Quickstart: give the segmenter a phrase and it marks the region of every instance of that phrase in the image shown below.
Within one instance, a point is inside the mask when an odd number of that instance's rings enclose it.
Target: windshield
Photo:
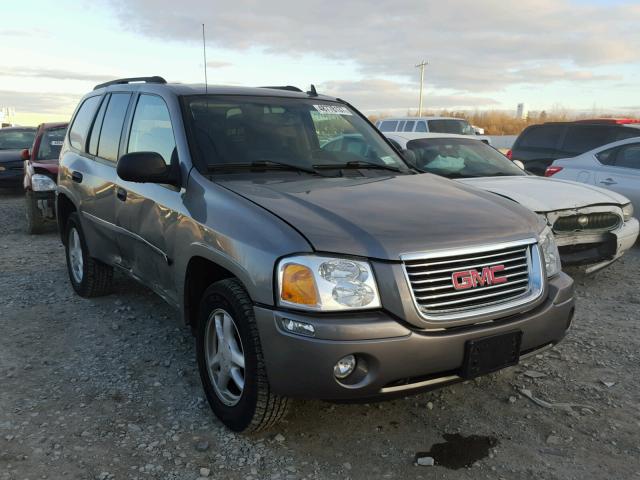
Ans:
[[[235,165],[247,165],[270,162],[311,171],[318,168],[339,168],[350,166],[365,168],[371,165],[375,168],[410,170],[397,154],[366,121],[344,104],[313,99],[297,99],[273,97],[226,96],[199,96],[185,97],[185,111],[199,159],[204,163],[204,168],[211,169]]]
[[[29,149],[31,148],[35,137],[36,131],[32,130],[0,129],[0,150],[16,150]]]
[[[439,119],[437,120],[429,120],[428,122],[429,132],[438,133],[458,134],[467,135],[474,135],[475,132],[468,121],[460,119]]]
[[[57,128],[53,128],[45,131],[42,136],[37,154],[37,160],[54,159],[58,160],[63,143],[66,130],[66,127],[61,127]]]
[[[407,149],[412,151],[416,158],[416,166],[419,170],[450,178],[466,178],[500,176],[512,176],[527,175],[523,171],[495,149],[478,140],[454,138],[434,138],[408,141]]]

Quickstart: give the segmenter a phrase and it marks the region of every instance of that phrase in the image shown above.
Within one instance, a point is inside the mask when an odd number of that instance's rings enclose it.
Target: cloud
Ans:
[[[319,92],[325,94],[347,99],[350,103],[357,105],[359,109],[365,112],[374,111],[405,112],[409,109],[417,109],[419,92],[415,85],[380,79],[366,79],[355,81],[346,80],[338,81],[329,81],[322,83],[317,86]],[[491,98],[465,94],[461,93],[449,95],[434,94],[429,91],[425,91],[423,99],[423,105],[425,109],[443,108],[466,108],[487,107],[497,105],[497,101]]]
[[[25,67],[0,67],[0,76],[40,78],[45,78],[61,80],[75,80],[95,82],[102,82],[112,80],[116,78],[116,76],[91,73],[86,73],[57,69]]]
[[[224,61],[207,61],[207,67],[212,68],[223,68],[232,66],[234,65],[230,62]]]
[[[59,114],[62,112],[68,113],[70,117],[82,95],[67,94],[47,93],[20,92],[14,91],[0,90],[0,106],[9,107],[13,107],[20,112],[31,112],[45,114]]]
[[[640,62],[640,28],[640,5],[634,2],[609,4],[603,3],[580,3],[568,0],[521,0],[517,2],[465,0],[434,2],[419,0],[380,0],[373,4],[367,0],[329,0],[306,2],[303,9],[297,0],[274,0],[267,2],[240,0],[225,3],[223,8],[213,8],[209,0],[102,0],[112,4],[124,27],[151,37],[189,42],[200,41],[200,24],[205,21],[210,45],[235,50],[261,48],[268,52],[295,55],[313,54],[329,59],[355,61],[364,77],[396,76],[415,79],[418,75],[413,65],[423,58],[429,60],[426,77],[427,85],[463,91],[493,91],[515,84],[540,84],[567,80],[575,82],[604,81],[606,77],[595,73],[599,67]]]

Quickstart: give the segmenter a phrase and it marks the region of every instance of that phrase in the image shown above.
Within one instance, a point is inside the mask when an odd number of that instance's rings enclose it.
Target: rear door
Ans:
[[[171,303],[177,303],[175,284],[172,273],[172,260],[175,230],[180,217],[177,212],[181,210],[181,190],[173,186],[149,183],[135,183],[118,179],[116,216],[118,225],[122,233],[119,238],[121,250],[128,269],[136,276]],[[131,116],[123,143],[123,153],[149,151],[159,153],[168,165],[178,169],[178,159],[172,122],[167,104],[160,95],[141,93],[135,101],[135,108]]]
[[[640,208],[640,141],[637,143],[632,143],[624,145],[598,153],[596,156],[600,164],[595,174],[595,185],[603,187],[615,191],[625,196],[631,200],[636,208]]]
[[[60,188],[66,190],[76,203],[79,211],[81,223],[90,254],[108,264],[118,263],[120,258],[115,231],[115,171],[112,165],[105,164],[96,157],[97,144],[102,126],[105,111],[110,100],[111,94],[88,97],[79,108],[69,129],[68,148],[64,151],[59,174]]]

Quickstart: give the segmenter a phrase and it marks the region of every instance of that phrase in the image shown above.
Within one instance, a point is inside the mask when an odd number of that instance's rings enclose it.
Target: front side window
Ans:
[[[99,138],[97,155],[102,158],[115,162],[117,161],[120,141],[123,125],[131,95],[128,93],[113,93],[110,98],[105,113]]]
[[[416,167],[422,171],[450,178],[466,178],[500,176],[517,176],[526,175],[522,170],[493,148],[478,140],[454,138],[434,138],[408,141],[407,149],[414,152],[416,159]]]
[[[29,149],[31,148],[36,134],[35,130],[5,129],[0,129],[0,150],[18,150]]]
[[[45,131],[42,136],[37,154],[37,160],[43,160],[55,159],[59,158],[60,152],[64,141],[64,137],[66,133],[67,127],[52,128]]]
[[[429,132],[453,134],[474,135],[475,132],[470,124],[466,120],[458,119],[439,119],[435,120],[429,120],[428,123]]]
[[[609,143],[612,139],[613,128],[606,126],[589,126],[582,125],[569,127],[564,141],[562,150],[574,154],[580,154]]]
[[[94,96],[86,99],[79,109],[75,117],[69,133],[69,141],[71,146],[79,150],[84,151],[87,139],[87,135],[97,108],[101,98],[100,96]]]
[[[216,168],[222,165],[248,165],[258,162],[276,162],[307,169],[371,164],[405,170],[406,165],[393,149],[383,140],[378,132],[346,105],[321,100],[239,96],[200,96],[185,97],[185,114],[197,150],[196,155],[207,168]]]
[[[154,152],[160,154],[167,165],[171,164],[171,160],[176,148],[176,144],[168,108],[165,102],[160,96],[144,94],[139,97],[132,123],[127,152]]]

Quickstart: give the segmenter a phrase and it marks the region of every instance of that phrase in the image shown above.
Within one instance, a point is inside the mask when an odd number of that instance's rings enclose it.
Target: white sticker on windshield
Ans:
[[[347,107],[335,105],[321,104],[323,105],[314,105],[314,108],[319,112],[323,114],[346,115],[352,116],[352,114]]]
[[[63,145],[63,141],[58,140],[54,140],[50,142],[50,145],[55,146],[61,146]]]
[[[379,158],[387,165],[397,165],[397,163],[392,157],[388,156],[383,156]]]

